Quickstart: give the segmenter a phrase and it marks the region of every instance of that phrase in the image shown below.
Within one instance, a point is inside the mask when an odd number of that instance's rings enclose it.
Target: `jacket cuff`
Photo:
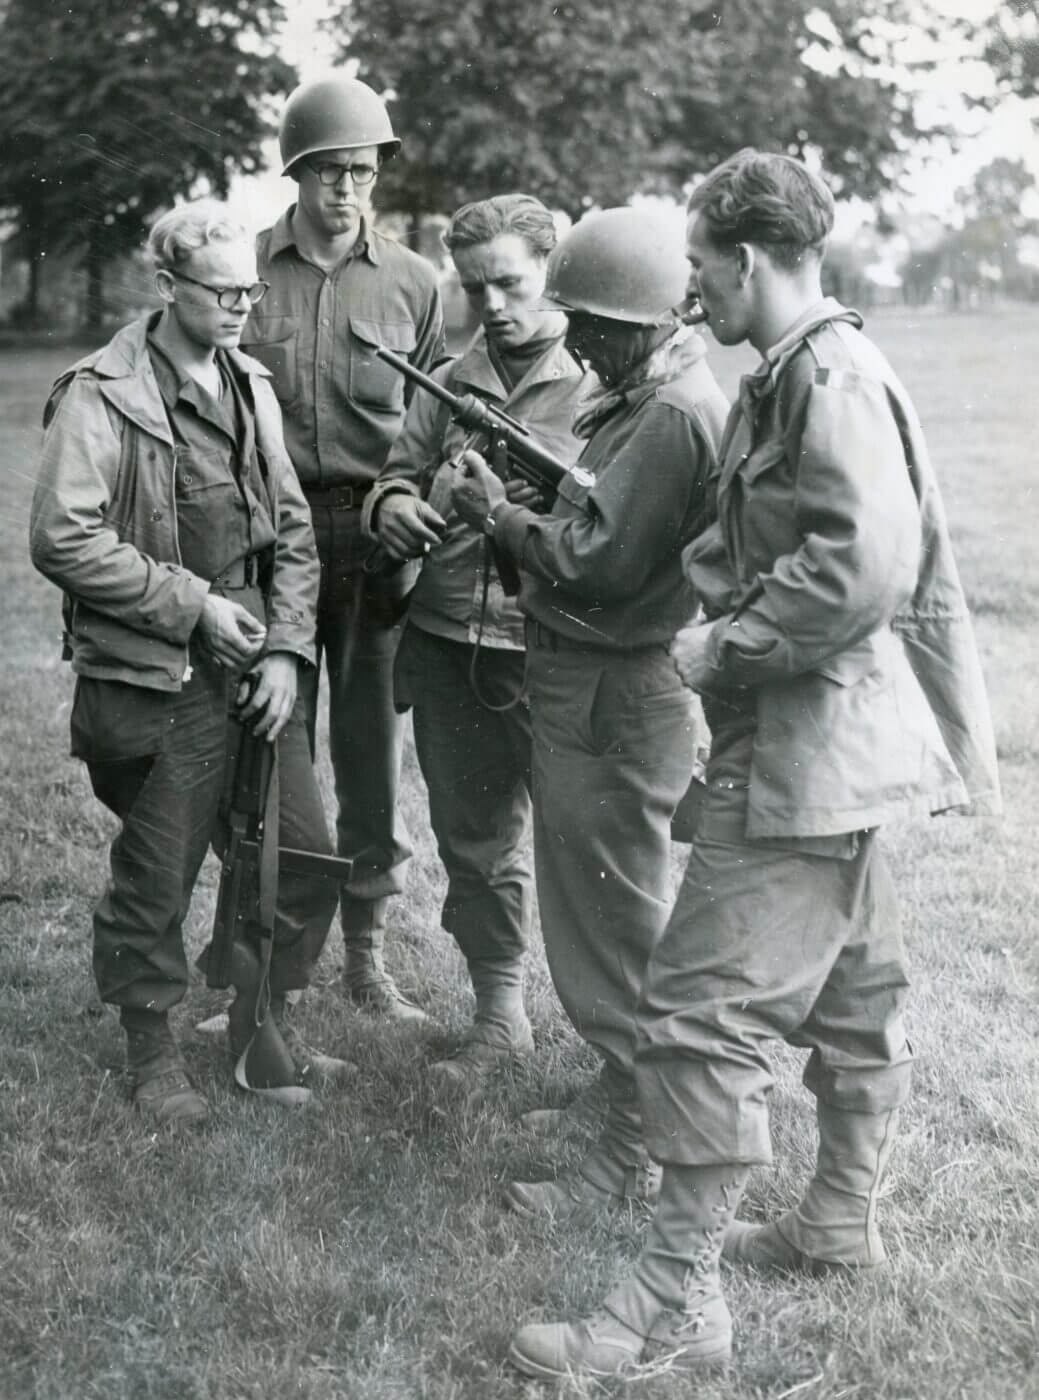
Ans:
[[[378,540],[377,521],[378,510],[382,502],[389,494],[401,493],[419,497],[421,493],[414,484],[402,478],[390,478],[376,482],[366,495],[361,516],[361,529],[363,534],[372,540]]]
[[[498,504],[493,511],[495,526],[493,539],[500,545],[521,565],[530,525],[538,517],[526,507],[507,501]]]
[[[301,610],[276,617],[268,616],[268,628],[264,651],[268,653],[277,651],[290,652],[313,666],[316,662],[316,653],[313,620],[305,621],[305,613]]]

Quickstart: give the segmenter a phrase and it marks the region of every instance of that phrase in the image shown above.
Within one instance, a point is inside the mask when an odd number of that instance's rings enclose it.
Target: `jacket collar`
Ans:
[[[91,368],[98,379],[101,392],[114,408],[144,431],[172,446],[173,440],[165,408],[147,348],[147,338],[163,313],[159,311],[147,315],[122,328],[101,350],[81,361],[77,368]],[[232,349],[224,352],[233,371],[240,377],[269,376],[266,368],[242,352]]]
[[[741,398],[745,390],[750,399],[760,399],[775,390],[783,371],[809,335],[820,327],[838,321],[845,321],[860,329],[863,323],[861,315],[856,311],[843,307],[835,298],[827,297],[807,309],[784,334],[778,342],[767,350],[763,360],[754,372],[744,377],[741,383]]]
[[[299,249],[292,225],[292,217],[297,206],[293,204],[278,218],[271,230],[269,248],[269,257],[273,259],[288,248],[294,249],[298,257],[307,261]],[[374,266],[379,265],[379,258],[368,222],[362,215],[357,241],[349,256],[362,256]]]
[[[509,395],[490,358],[484,328],[480,327],[453,367],[452,378],[455,383],[502,402],[537,384],[561,380],[581,381],[584,375],[580,367],[565,348],[563,337],[553,342],[548,348],[531,366]]]

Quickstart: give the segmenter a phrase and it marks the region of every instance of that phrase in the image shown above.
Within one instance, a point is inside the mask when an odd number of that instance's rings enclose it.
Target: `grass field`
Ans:
[[[72,679],[59,659],[58,595],[27,564],[25,530],[45,386],[75,354],[61,350],[0,351],[0,453],[6,504],[0,522],[0,712],[3,722],[0,804],[0,944],[0,1400],[247,1400],[278,1396],[325,1400],[514,1400],[540,1393],[501,1363],[518,1322],[591,1306],[638,1248],[642,1225],[632,1218],[587,1228],[533,1228],[498,1209],[502,1181],[570,1160],[580,1143],[537,1143],[514,1122],[535,1103],[562,1101],[594,1068],[557,1009],[539,950],[530,957],[530,1005],[539,1047],[532,1065],[476,1111],[436,1103],[423,1068],[457,1040],[471,1011],[453,942],[437,928],[442,887],[413,760],[409,759],[405,804],[417,852],[391,961],[431,1014],[428,1032],[378,1030],[337,1000],[335,935],[300,1014],[309,1038],[356,1061],[357,1081],[301,1113],[285,1113],[235,1093],[222,1051],[190,1030],[217,1003],[198,982],[177,1017],[190,1065],[214,1109],[204,1129],[181,1137],[144,1131],[127,1104],[118,1019],[97,1002],[90,972],[90,911],[103,886],[112,822],[92,799],[83,771],[66,756]],[[1039,564],[1036,560],[1039,316],[1034,309],[954,318],[886,314],[870,326],[915,396],[937,461],[990,683],[1008,810],[1003,822],[952,819],[888,830],[885,840],[902,894],[914,984],[915,1089],[887,1183],[882,1223],[892,1263],[863,1280],[773,1280],[729,1271],[726,1280],[737,1325],[737,1357],[729,1372],[695,1387],[664,1375],[638,1388],[649,1400],[992,1400],[1039,1398],[1039,982],[1037,805]],[[799,1086],[800,1055],[780,1051],[773,1117],[777,1167],[753,1174],[744,1213],[767,1214],[795,1199],[813,1155],[810,1102]],[[216,870],[208,863],[189,918],[188,943],[199,950],[212,914]],[[718,352],[715,363],[730,391],[744,359]],[[586,1384],[568,1395],[622,1395],[626,1386]]]

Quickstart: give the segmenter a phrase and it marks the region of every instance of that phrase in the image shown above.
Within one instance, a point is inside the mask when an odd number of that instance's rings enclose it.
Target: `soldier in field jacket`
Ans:
[[[713,524],[685,551],[685,569],[707,615],[679,632],[672,650],[678,672],[703,699],[712,737],[704,801],[683,884],[665,932],[650,954],[637,1020],[636,1078],[647,1147],[664,1170],[657,1212],[635,1268],[584,1322],[525,1326],[514,1340],[510,1356],[528,1375],[624,1374],[666,1356],[677,1370],[695,1371],[729,1358],[732,1328],[719,1277],[719,1255],[762,1269],[869,1269],[885,1259],[876,1219],[879,1188],[908,1090],[912,1055],[904,1024],[907,978],[895,895],[876,838],[877,826],[895,818],[952,810],[999,811],[995,749],[981,671],[932,467],[913,406],[883,355],[863,336],[860,318],[822,295],[820,270],[834,206],[826,185],[791,158],[744,150],[693,190],[687,248],[703,313],[720,342],[753,344],[762,362],[741,384],[711,486]],[[815,1172],[798,1204],[765,1226],[733,1219],[750,1167],[770,1163],[768,1042],[780,1038],[810,1051],[803,1081],[815,1098],[819,1143]]]
[[[93,967],[101,997],[120,1008],[135,1105],[156,1122],[203,1118],[207,1105],[188,1080],[167,1015],[184,996],[189,980],[181,928],[201,862],[214,835],[230,735],[229,716],[247,671],[257,684],[242,717],[278,747],[283,844],[330,854],[330,846],[297,690],[298,672],[313,665],[318,563],[308,511],[282,440],[280,413],[264,368],[235,349],[251,304],[263,295],[251,241],[217,203],[180,206],[155,222],[150,242],[163,309],[128,326],[59,379],[47,405],[42,459],[31,515],[32,562],[66,594],[66,643],[77,680],[71,721],[73,754],[86,762],[94,792],[123,823],[111,849],[111,880],[94,916]],[[288,992],[306,985],[335,911],[335,888],[326,882],[282,874],[270,972],[272,1010],[282,1018]],[[320,1067],[337,1072],[343,1063],[319,1056]],[[297,1066],[304,1075],[316,1067],[305,1055]]]

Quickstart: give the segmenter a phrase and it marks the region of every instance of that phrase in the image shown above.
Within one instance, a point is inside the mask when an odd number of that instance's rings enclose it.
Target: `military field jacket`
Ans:
[[[562,485],[552,515],[540,516],[510,502],[495,509],[495,537],[517,561],[524,574],[520,600],[525,615],[571,640],[620,651],[667,643],[695,611],[698,599],[681,572],[681,550],[704,526],[707,483],[714,468],[728,403],[705,360],[706,346],[698,337],[685,343],[683,368],[673,379],[635,387],[591,435],[578,462],[593,480],[589,486],[568,478]]]
[[[523,619],[516,600],[505,595],[492,564],[488,582],[486,605],[483,609],[485,538],[462,521],[451,505],[452,457],[462,448],[467,431],[451,421],[449,407],[420,389],[412,401],[404,427],[368,500],[362,522],[369,532],[383,495],[400,489],[424,496],[448,523],[442,542],[427,556],[411,599],[409,615],[412,624],[451,640],[475,642],[482,621],[481,645],[523,648]],[[508,393],[489,357],[482,328],[460,358],[435,370],[433,377],[459,395],[474,393],[524,423],[541,444],[568,465],[576,461],[584,444],[570,431],[576,404],[598,385],[594,375],[584,374],[560,341],[551,346]]]
[[[35,567],[67,593],[67,642],[76,673],[165,691],[179,691],[188,661],[188,644],[209,592],[209,582],[183,567],[178,546],[175,495],[178,454],[145,341],[152,318],[144,318],[122,329],[107,346],[83,359],[58,379],[46,406],[43,448],[30,520],[30,552]],[[230,350],[228,360],[254,405],[256,441],[271,516],[277,530],[267,609],[268,651],[290,651],[312,662],[319,569],[309,511],[283,443],[280,414],[265,368],[245,355]]]
[[[859,316],[828,299],[812,310],[768,355],[762,368],[745,378],[729,419],[716,480],[716,522],[684,555],[688,576],[713,615],[702,636],[693,688],[743,707],[754,695],[756,722],[747,822],[748,837],[829,835],[869,828],[897,816],[973,805],[978,811],[999,811],[1000,799],[994,740],[980,664],[936,480],[914,408],[887,361],[861,332]]]

